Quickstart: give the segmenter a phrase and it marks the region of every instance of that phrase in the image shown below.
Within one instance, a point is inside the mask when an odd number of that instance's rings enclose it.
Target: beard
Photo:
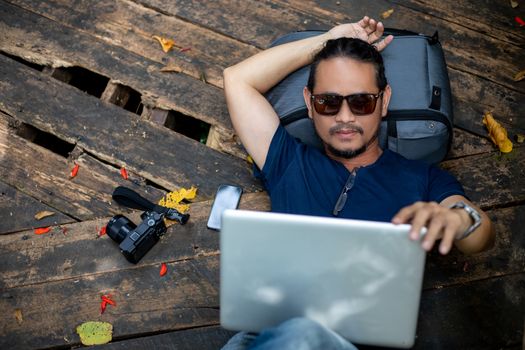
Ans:
[[[339,158],[350,159],[354,158],[359,155],[363,153],[364,153],[368,146],[368,143],[357,149],[353,150],[352,149],[348,150],[341,150],[336,148],[330,144],[325,144],[326,148],[326,152],[331,154],[334,156]]]
[[[334,156],[339,158],[350,159],[354,158],[361,154],[365,152],[370,144],[378,137],[378,131],[371,139],[362,146],[356,149],[339,149],[335,148],[332,144],[327,143],[322,140],[325,147],[326,152]],[[351,130],[356,132],[362,135],[365,131],[359,126],[351,124],[339,124],[329,129],[329,134],[332,135],[336,134],[339,130]],[[316,130],[317,135],[319,135],[317,128],[317,126],[314,121],[314,127]]]

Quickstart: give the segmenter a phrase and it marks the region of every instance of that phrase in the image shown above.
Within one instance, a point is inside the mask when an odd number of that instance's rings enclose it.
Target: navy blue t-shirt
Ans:
[[[305,145],[292,137],[283,127],[279,126],[272,140],[264,166],[259,175],[270,195],[272,211],[286,213],[325,216],[333,216],[332,212],[344,186],[351,173],[340,163],[331,159],[319,150]],[[448,197],[456,194],[465,196],[462,186],[453,176],[435,166],[421,162],[407,159],[389,150],[384,150],[379,159],[373,164],[357,169],[353,187],[347,192],[348,198],[338,217],[389,222],[400,209],[417,201],[432,201],[439,202]]]

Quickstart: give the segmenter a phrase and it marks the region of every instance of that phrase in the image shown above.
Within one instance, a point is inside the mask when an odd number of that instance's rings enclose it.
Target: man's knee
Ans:
[[[293,318],[280,324],[279,326],[263,331],[260,336],[259,341],[271,343],[275,342],[281,344],[286,344],[285,348],[290,348],[294,347],[298,349],[316,349],[324,343],[329,331],[325,328],[316,322],[306,318]]]
[[[285,332],[297,332],[301,334],[305,334],[310,333],[317,334],[321,333],[326,332],[326,329],[317,322],[307,318],[301,317],[296,317],[282,323],[278,328],[279,329]]]

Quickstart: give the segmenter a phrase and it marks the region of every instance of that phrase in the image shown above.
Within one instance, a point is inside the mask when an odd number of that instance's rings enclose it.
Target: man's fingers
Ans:
[[[422,243],[422,247],[427,251],[431,250],[437,239],[441,238],[443,229],[444,228],[444,224],[443,220],[438,217],[434,217],[431,221]]]
[[[427,210],[418,210],[412,219],[411,225],[412,225],[409,235],[410,238],[414,240],[418,238],[422,229],[426,226],[428,221],[431,216],[431,212]],[[428,236],[428,233],[424,236]]]
[[[411,206],[402,208],[392,219],[392,223],[397,224],[401,224],[408,223],[412,217],[416,209],[414,209],[414,205]]]
[[[442,240],[439,247],[439,250],[442,255],[448,254],[453,244],[453,242],[455,238],[456,229],[452,226],[447,226],[444,232]]]
[[[378,51],[382,51],[383,50],[393,41],[394,37],[393,35],[388,35],[388,36],[381,40],[375,43],[374,45]]]

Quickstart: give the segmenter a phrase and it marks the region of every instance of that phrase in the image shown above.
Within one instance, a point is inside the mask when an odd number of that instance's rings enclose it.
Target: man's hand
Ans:
[[[455,239],[461,236],[468,228],[471,224],[471,217],[463,210],[450,209],[435,202],[418,202],[400,210],[392,220],[393,224],[411,223],[412,227],[409,236],[413,241],[419,239],[419,233],[424,226],[428,229],[422,242],[422,247],[427,251],[431,250],[436,240],[442,239],[439,249],[441,254],[447,254],[450,250]]]
[[[333,39],[344,37],[358,38],[374,45],[378,51],[382,51],[387,45],[391,43],[394,37],[390,35],[381,40],[384,30],[384,27],[382,23],[366,16],[358,22],[339,25],[331,29],[329,33]]]

